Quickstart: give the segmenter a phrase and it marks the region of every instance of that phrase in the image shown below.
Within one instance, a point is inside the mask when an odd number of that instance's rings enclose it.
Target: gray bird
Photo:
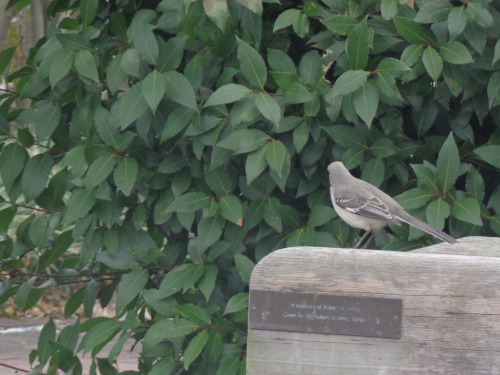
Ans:
[[[451,243],[457,243],[458,241],[449,235],[438,229],[414,217],[405,211],[402,206],[389,196],[376,187],[362,180],[353,177],[345,167],[342,162],[333,162],[328,167],[330,183],[330,193],[333,206],[338,215],[348,224],[353,227],[365,230],[366,232],[355,246],[356,249],[366,240],[365,244],[362,248],[367,248],[379,230],[389,224],[401,225],[401,222],[405,222],[444,241]]]

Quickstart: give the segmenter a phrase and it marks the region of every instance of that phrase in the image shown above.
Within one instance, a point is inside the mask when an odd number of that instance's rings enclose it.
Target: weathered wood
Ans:
[[[409,374],[489,374],[500,373],[500,258],[500,238],[463,238],[457,245],[438,245],[407,253],[366,250],[302,247],[279,250],[267,256],[254,268],[249,291],[257,290],[368,297],[398,298],[403,300],[401,339],[390,339],[250,329],[248,337],[247,375],[324,374]]]

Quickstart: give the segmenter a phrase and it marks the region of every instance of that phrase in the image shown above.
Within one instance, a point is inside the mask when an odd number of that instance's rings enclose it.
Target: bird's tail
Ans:
[[[397,215],[398,219],[407,223],[425,232],[434,236],[435,237],[452,244],[459,242],[454,238],[440,230],[414,217],[410,215],[405,212],[403,215]]]

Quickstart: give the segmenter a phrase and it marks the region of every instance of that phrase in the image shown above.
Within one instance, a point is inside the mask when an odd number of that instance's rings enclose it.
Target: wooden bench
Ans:
[[[253,270],[250,287],[249,322],[247,358],[247,375],[360,374],[365,375],[388,374],[451,374],[455,375],[500,374],[500,238],[468,237],[453,245],[444,243],[410,252],[400,252],[308,247],[289,248],[276,251],[262,259]]]

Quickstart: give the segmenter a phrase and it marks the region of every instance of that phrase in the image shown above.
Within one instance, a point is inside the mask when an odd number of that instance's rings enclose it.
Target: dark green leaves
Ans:
[[[269,137],[263,132],[259,130],[255,129],[242,129],[237,131],[236,131],[230,135],[218,144],[218,146],[232,150],[236,154],[244,153],[248,153],[255,150],[268,140]]]
[[[455,64],[465,64],[472,63],[473,61],[472,57],[467,49],[462,43],[454,41],[450,41],[440,46],[439,53],[444,60],[450,63]]]
[[[410,43],[417,44],[427,43],[431,44],[435,44],[436,40],[434,34],[428,29],[424,26],[406,18],[400,17],[395,17],[393,21],[397,31],[404,39]]]
[[[136,181],[138,173],[138,167],[137,162],[133,159],[127,158],[123,158],[119,160],[113,175],[115,183],[120,190],[126,195],[130,195]]]
[[[361,70],[365,68],[368,62],[368,58],[370,42],[370,35],[369,30],[367,26],[366,20],[362,20],[364,21],[360,22],[348,32],[347,36],[346,49],[347,58],[349,58],[350,68],[354,70]]]
[[[226,104],[234,102],[239,100],[245,97],[253,91],[244,86],[236,84],[228,84],[221,87],[214,92],[209,98],[205,104],[205,106],[210,106],[215,105]]]
[[[26,201],[29,201],[37,197],[44,189],[49,178],[49,174],[54,163],[53,158],[48,153],[44,153],[35,156],[29,159],[23,171],[21,182],[21,188],[24,194]]]
[[[144,80],[142,86],[142,92],[145,100],[153,112],[155,111],[159,103],[163,97],[165,93],[166,87],[166,83],[162,76],[157,70],[153,70]]]
[[[454,185],[459,175],[459,166],[460,162],[458,150],[452,134],[451,132],[440,151],[437,162],[437,172],[438,182],[442,188],[444,192],[448,191],[450,187]]]
[[[355,91],[363,85],[366,81],[370,73],[362,70],[351,70],[344,73],[336,80],[332,89],[329,95],[333,97],[338,96],[343,96],[351,93]]]
[[[116,307],[117,313],[121,312],[129,302],[130,302],[142,291],[146,284],[149,278],[147,270],[134,270],[129,273],[123,276],[121,280],[117,295],[116,303]]]
[[[12,143],[4,147],[0,155],[0,174],[3,183],[7,190],[11,190],[10,189],[16,178],[20,175],[24,168],[25,164],[28,159],[28,155],[25,149],[16,143]]]
[[[238,60],[243,74],[248,81],[250,85],[254,86],[260,89],[264,89],[265,84],[267,79],[267,71],[266,66],[264,61],[257,51],[250,46],[249,44],[238,38],[237,37],[238,47]]]
[[[474,152],[476,154],[483,160],[497,168],[500,168],[500,145],[488,145],[490,146],[485,146],[475,149]]]
[[[2,76],[5,71],[11,63],[13,57],[17,46],[14,46],[6,48],[4,50],[0,51],[0,76]]]
[[[194,91],[188,79],[183,75],[175,71],[164,73],[164,75],[166,86],[165,90],[168,97],[175,102],[182,105],[192,109],[196,110],[197,108],[196,100]]]

